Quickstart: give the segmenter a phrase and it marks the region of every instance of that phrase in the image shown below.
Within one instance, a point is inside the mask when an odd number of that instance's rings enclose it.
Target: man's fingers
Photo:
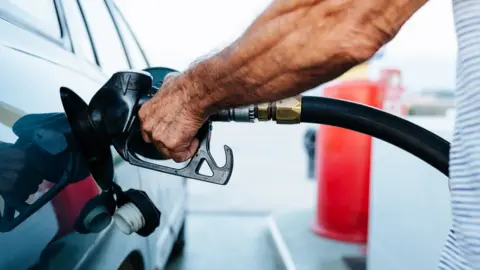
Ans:
[[[148,109],[146,106],[148,106],[148,104],[143,104],[138,113],[138,116],[140,121],[140,125],[141,135],[144,141],[148,143],[152,142],[151,138],[152,128],[151,120],[147,117],[149,116]]]
[[[175,162],[183,162],[187,160],[192,158],[195,154],[199,146],[199,140],[196,138],[194,138],[190,144],[187,149],[182,149],[175,152],[171,152],[172,156],[172,160],[173,158]]]
[[[193,156],[197,151],[199,147],[199,140],[198,138],[194,138],[189,146],[188,151],[188,159],[192,158]]]
[[[138,115],[141,122],[141,135],[144,141],[153,144],[162,156],[166,159],[172,159],[177,162],[182,162],[191,158],[197,151],[199,144],[198,139],[190,140],[194,135],[196,130],[187,127],[197,123],[188,123],[195,120],[195,119],[184,114],[180,111],[184,104],[183,96],[173,95],[171,90],[178,89],[175,86],[177,76],[181,76],[181,72],[169,72],[164,79],[163,86],[164,90],[159,92],[151,99],[144,104],[140,110]],[[169,108],[175,108],[175,110],[169,110]],[[182,128],[182,124],[187,126]],[[177,131],[179,126],[181,131]],[[181,106],[176,108],[174,107],[175,106]]]
[[[147,143],[151,143],[151,142],[150,138],[148,134],[142,130],[141,133],[143,140]]]
[[[155,143],[155,145],[157,149],[160,153],[163,158],[166,159],[171,159],[172,157],[171,153],[170,152],[165,146],[163,143],[159,142],[157,143]]]
[[[188,156],[188,151],[180,151],[182,152],[178,152],[172,153],[172,159],[176,162],[178,163],[183,162],[189,159]]]

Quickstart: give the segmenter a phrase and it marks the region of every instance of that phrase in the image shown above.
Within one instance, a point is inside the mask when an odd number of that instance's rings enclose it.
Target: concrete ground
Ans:
[[[171,264],[167,270],[237,269],[266,270],[282,268],[269,240],[267,225],[267,217],[274,210],[313,206],[315,198],[315,183],[306,179],[306,153],[303,147],[303,135],[308,125],[281,126],[270,123],[244,124],[229,124],[215,123],[211,141],[212,153],[221,165],[225,160],[222,152],[224,143],[233,149],[235,168],[229,184],[225,186],[217,186],[207,183],[190,181],[189,186],[189,212],[187,230],[188,243],[183,257]]]
[[[187,236],[188,241],[183,256],[172,262],[166,270],[180,270],[225,269],[234,270],[257,269],[261,270],[282,269],[282,265],[269,245],[265,217],[262,215],[239,215],[231,214],[227,215],[197,214],[189,214],[187,226]]]

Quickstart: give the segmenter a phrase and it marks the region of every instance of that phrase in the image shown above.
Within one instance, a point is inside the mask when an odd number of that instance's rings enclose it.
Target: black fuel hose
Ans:
[[[344,128],[355,131],[375,137],[400,148],[414,155],[434,167],[448,177],[449,175],[449,159],[450,143],[439,136],[409,121],[378,109],[357,103],[337,99],[322,97],[303,96],[301,104],[301,122],[307,123],[324,124]]]

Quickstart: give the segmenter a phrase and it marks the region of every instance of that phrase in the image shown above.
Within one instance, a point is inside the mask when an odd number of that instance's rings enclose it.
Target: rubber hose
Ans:
[[[409,121],[378,109],[357,103],[332,98],[304,96],[302,97],[301,122],[310,123],[322,124],[344,128],[359,132],[382,140],[398,147],[414,155],[434,167],[448,177],[449,175],[449,159],[450,143],[439,136]]]

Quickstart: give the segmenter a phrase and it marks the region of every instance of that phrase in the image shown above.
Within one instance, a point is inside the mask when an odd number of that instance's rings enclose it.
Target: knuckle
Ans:
[[[168,139],[164,141],[164,145],[169,149],[175,149],[176,145],[174,141]]]
[[[138,112],[138,116],[139,118],[142,122],[146,120],[147,116],[148,109],[147,104],[143,104],[145,105],[142,105]]]
[[[179,147],[180,146],[181,146],[182,141],[180,137],[178,136],[170,136],[166,139],[165,140],[165,146],[169,148],[170,149],[174,149]]]
[[[158,129],[155,129],[151,134],[153,140],[158,144],[165,144],[165,143],[162,136],[163,133]],[[166,144],[165,147],[166,145],[168,149],[168,147]]]
[[[155,144],[154,142],[155,146],[160,153],[164,158],[170,158],[170,156],[169,152],[162,143],[157,144],[156,142]]]
[[[159,149],[159,151],[163,158],[168,159],[172,158],[170,153],[165,149],[162,147],[157,148]]]
[[[151,121],[142,121],[141,123],[141,127],[144,132],[149,133],[151,134],[153,131],[153,124],[152,126]]]
[[[172,157],[172,159],[176,162],[182,162],[186,160],[186,156],[185,152],[179,152],[175,153]]]

